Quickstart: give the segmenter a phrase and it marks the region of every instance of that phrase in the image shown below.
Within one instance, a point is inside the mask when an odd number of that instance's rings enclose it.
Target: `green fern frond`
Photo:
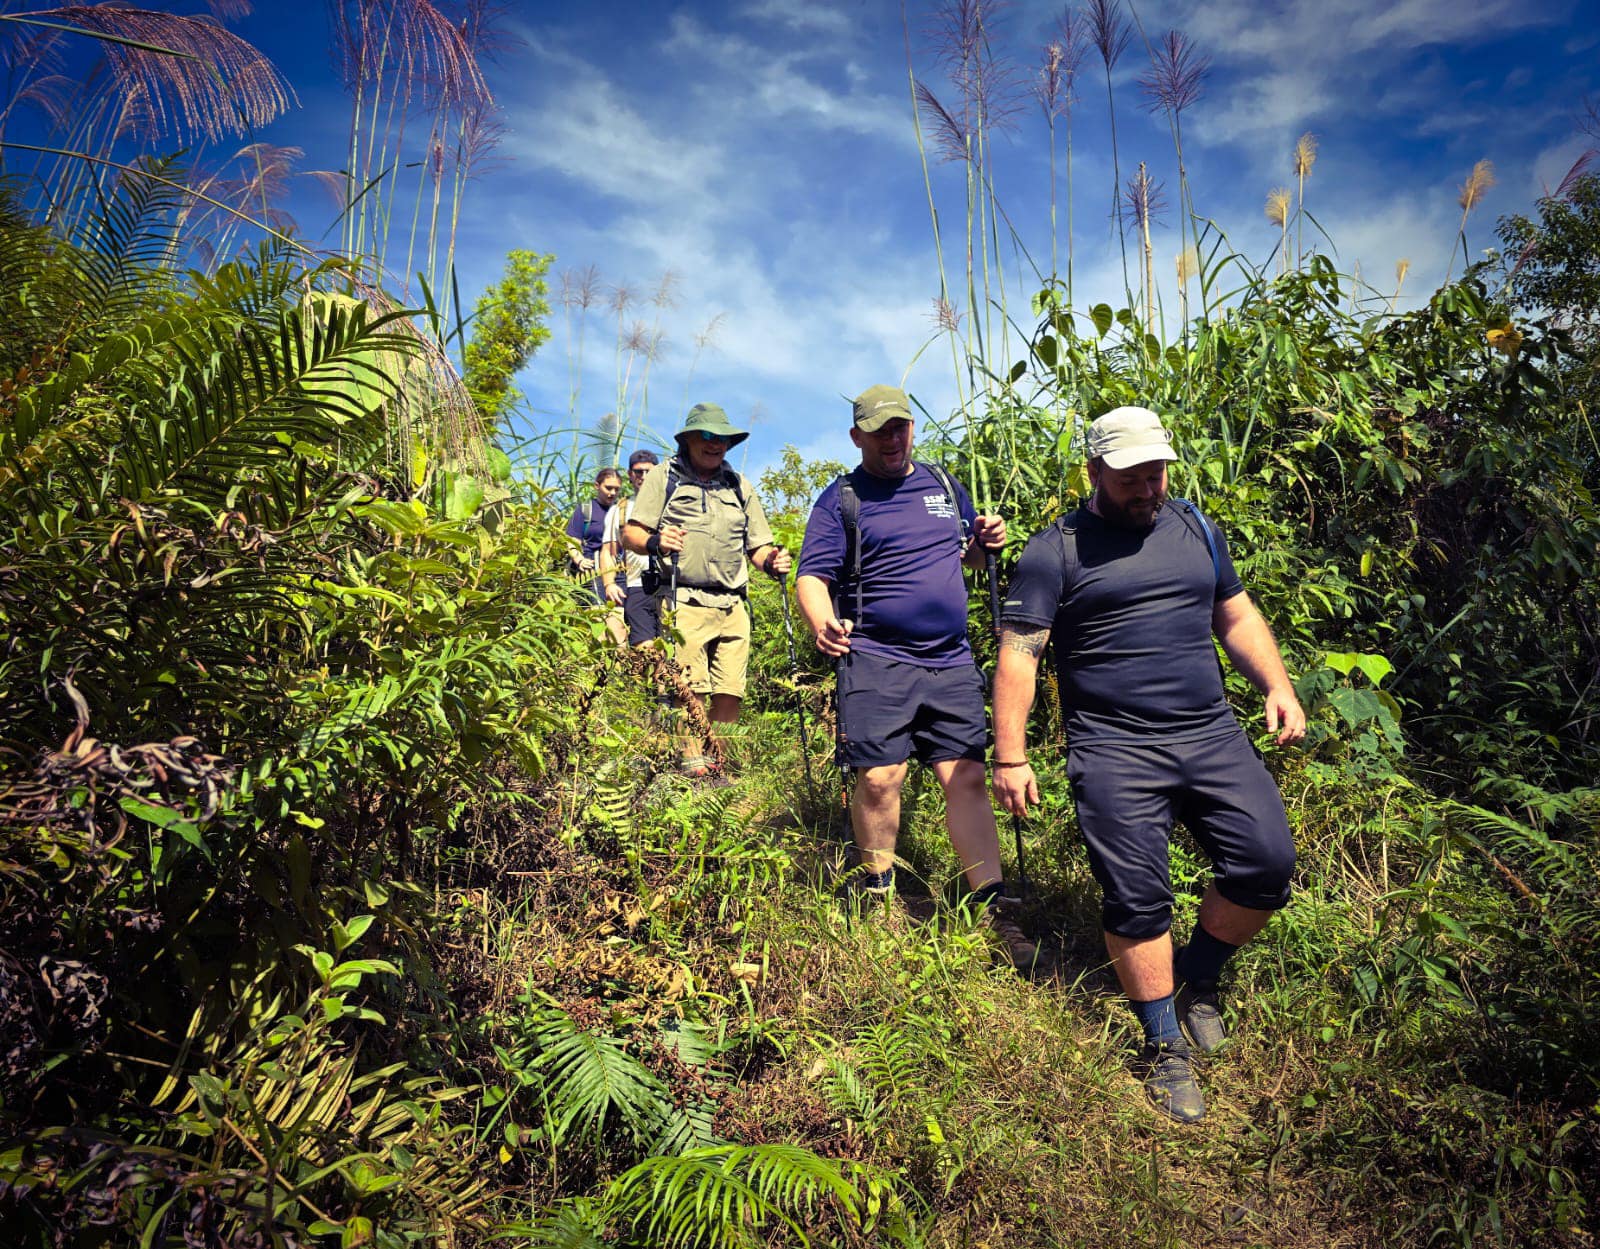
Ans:
[[[532,1066],[548,1079],[545,1091],[551,1122],[552,1139],[558,1143],[575,1131],[598,1139],[600,1128],[610,1115],[620,1119],[635,1139],[646,1139],[665,1113],[665,1090],[657,1077],[627,1051],[617,1037],[582,1030],[565,1012],[551,1009],[534,1029],[540,1052]]]
[[[592,1198],[576,1197],[559,1202],[530,1224],[512,1224],[499,1229],[499,1236],[506,1238],[516,1238],[530,1249],[606,1249],[607,1242],[603,1237],[607,1216],[604,1204]]]
[[[873,1175],[863,1164],[834,1162],[795,1145],[767,1144],[750,1146],[721,1145],[688,1151],[678,1156],[649,1158],[616,1179],[606,1197],[613,1215],[660,1249],[732,1247],[752,1244],[756,1234],[774,1223],[780,1224],[803,1245],[811,1244],[795,1215],[815,1211],[825,1203],[834,1205],[849,1225],[859,1228],[871,1217],[878,1193],[876,1183],[863,1188],[856,1181]]]

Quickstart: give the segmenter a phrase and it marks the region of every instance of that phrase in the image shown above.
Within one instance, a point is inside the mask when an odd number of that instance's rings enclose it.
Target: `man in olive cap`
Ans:
[[[1158,415],[1144,407],[1120,407],[1094,420],[1086,433],[1090,500],[1029,540],[1006,592],[994,696],[995,728],[994,790],[1003,807],[1020,817],[1041,795],[1026,753],[1026,729],[1041,651],[1052,643],[1068,742],[1067,771],[1092,869],[1103,891],[1102,924],[1108,954],[1145,1035],[1140,1061],[1148,1095],[1160,1111],[1184,1123],[1202,1118],[1206,1104],[1193,1072],[1192,1053],[1210,1054],[1227,1039],[1217,992],[1222,965],[1287,903],[1295,854],[1280,792],[1227,703],[1213,637],[1265,698],[1265,725],[1281,745],[1302,739],[1307,724],[1272,633],[1241,584],[1220,529],[1191,504],[1168,496],[1167,465],[1177,457]],[[1188,942],[1174,957],[1168,837],[1175,818],[1183,821],[1212,862],[1213,875]]]
[[[676,654],[690,686],[702,701],[709,699],[708,715],[712,724],[733,724],[738,718],[745,685],[750,642],[746,560],[764,572],[780,578],[791,568],[791,555],[775,544],[760,502],[746,478],[725,464],[727,452],[749,436],[731,426],[722,407],[703,402],[694,406],[676,437],[678,454],[647,472],[622,533],[623,547],[667,566],[657,595],[675,595],[676,626],[683,640]],[[707,740],[685,742],[682,767],[687,776],[704,779],[716,771]]]
[[[931,769],[945,793],[947,832],[961,864],[971,900],[1000,939],[1012,964],[1026,973],[1036,969],[1040,950],[1017,923],[1019,902],[1004,887],[994,811],[987,792],[984,762],[988,735],[984,688],[967,636],[967,593],[961,567],[982,568],[987,552],[1005,545],[1004,519],[977,513],[966,492],[937,466],[911,460],[914,418],[904,390],[879,384],[853,400],[851,439],[861,452],[861,465],[823,490],[808,518],[795,592],[818,649],[836,661],[842,761],[856,772],[850,818],[861,865],[851,887],[861,900],[892,908],[895,852],[903,786],[912,757]]]

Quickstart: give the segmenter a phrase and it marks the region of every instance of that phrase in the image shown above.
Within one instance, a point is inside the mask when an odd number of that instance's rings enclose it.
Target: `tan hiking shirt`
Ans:
[[[748,582],[747,555],[773,542],[772,533],[753,487],[746,478],[738,477],[745,504],[741,511],[733,482],[738,475],[725,466],[710,483],[702,483],[688,467],[678,464],[678,483],[670,501],[664,498],[670,464],[664,462],[651,468],[640,487],[627,521],[657,532],[666,524],[679,525],[688,532],[678,565],[677,586],[680,601],[708,606],[725,606],[733,599],[742,598]],[[662,587],[666,588],[670,571],[663,566]]]

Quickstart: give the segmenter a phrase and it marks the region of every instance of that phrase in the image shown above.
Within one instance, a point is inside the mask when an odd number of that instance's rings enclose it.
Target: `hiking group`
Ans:
[[[819,651],[835,662],[837,762],[851,787],[847,815],[858,861],[847,885],[852,905],[877,915],[895,914],[895,852],[903,787],[912,758],[931,770],[945,794],[946,826],[968,899],[1025,974],[1041,967],[1041,948],[1024,930],[1020,899],[1003,877],[994,803],[1021,820],[1042,797],[1026,748],[1039,662],[1048,645],[1053,654],[1067,741],[1067,775],[1092,873],[1102,893],[1101,924],[1107,954],[1144,1035],[1136,1062],[1153,1105],[1177,1121],[1193,1122],[1206,1112],[1195,1063],[1228,1039],[1218,987],[1225,963],[1287,903],[1295,853],[1280,792],[1227,703],[1216,642],[1265,698],[1265,724],[1280,746],[1303,738],[1306,722],[1272,633],[1239,581],[1222,530],[1189,502],[1168,495],[1168,463],[1177,458],[1158,414],[1141,407],[1120,407],[1093,420],[1085,436],[1091,494],[1082,505],[1028,540],[1004,595],[993,689],[993,756],[984,682],[969,642],[964,568],[983,568],[1008,540],[1002,517],[978,514],[968,493],[939,467],[913,460],[914,416],[903,390],[874,385],[853,401],[850,433],[861,463],[821,492],[807,521],[795,585],[798,607]],[[738,719],[750,643],[746,563],[781,579],[791,568],[747,482],[723,463],[727,451],[745,438],[714,404],[692,408],[671,462],[648,468],[619,530],[621,549],[669,568],[672,585],[652,597],[676,596],[679,662],[715,727]],[[1168,840],[1180,819],[1211,861],[1212,877],[1187,943],[1174,952]],[[714,766],[703,741],[685,745],[685,771],[702,776]]]

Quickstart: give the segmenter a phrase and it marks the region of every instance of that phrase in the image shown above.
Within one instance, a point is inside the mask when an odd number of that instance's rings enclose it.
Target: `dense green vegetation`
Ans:
[[[1025,358],[993,361],[957,342],[967,406],[922,439],[1025,535],[1081,493],[1079,431],[1105,406],[1137,400],[1174,412],[1184,463],[1176,488],[1223,521],[1242,572],[1279,633],[1315,724],[1310,749],[1273,755],[1302,853],[1294,903],[1237,962],[1240,1043],[1203,1073],[1214,1112],[1189,1131],[1153,1117],[1124,1065],[1134,1032],[1099,949],[1097,900],[1051,745],[1040,748],[1048,808],[1028,831],[1032,921],[1058,957],[1055,977],[1030,984],[994,966],[988,938],[956,900],[936,784],[907,790],[906,876],[922,881],[906,931],[848,922],[833,899],[825,670],[809,651],[791,678],[775,584],[755,586],[756,675],[732,788],[699,792],[670,773],[671,743],[651,715],[660,654],[619,655],[562,567],[564,502],[528,484],[582,473],[545,463],[511,476],[496,425],[517,399],[510,376],[542,343],[547,257],[518,253],[468,325],[392,303],[357,254],[322,261],[280,238],[216,266],[193,256],[185,169],[152,161],[51,213],[13,193],[0,200],[0,864],[0,1222],[6,1245],[871,1245],[1592,1243],[1600,1190],[1600,838],[1596,541],[1592,270],[1600,209],[1592,177],[1506,226],[1507,254],[1397,314],[1317,255],[1258,274],[1206,234],[1196,315],[1163,337],[1139,304],[1074,303],[1063,283],[1040,280]],[[797,540],[803,502],[834,470],[789,456],[765,481],[779,534]],[[1182,930],[1192,922],[1206,868],[1182,836],[1172,851]],[[792,706],[806,705],[817,792],[803,784]],[[389,225],[377,192],[360,220]],[[1048,695],[1034,737],[1051,739]]]

